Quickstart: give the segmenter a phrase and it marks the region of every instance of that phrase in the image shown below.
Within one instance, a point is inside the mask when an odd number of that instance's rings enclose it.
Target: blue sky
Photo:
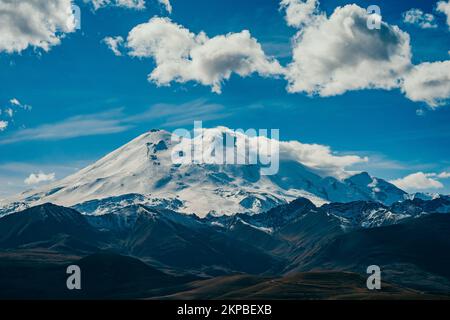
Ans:
[[[286,91],[287,81],[282,77],[262,77],[255,74],[245,77],[233,74],[229,80],[223,82],[221,94],[212,92],[211,87],[194,82],[178,83],[160,87],[146,79],[155,67],[153,59],[114,55],[102,41],[106,36],[122,36],[125,40],[131,29],[155,16],[167,17],[196,34],[203,30],[209,37],[247,30],[260,43],[267,56],[275,57],[283,67],[292,61],[292,38],[299,30],[286,24],[284,10],[279,10],[280,2],[275,0],[217,1],[195,0],[191,1],[171,0],[173,11],[170,15],[156,1],[147,1],[144,11],[112,6],[94,10],[91,5],[78,1],[82,13],[81,30],[66,34],[59,45],[52,46],[48,52],[33,46],[19,52],[0,52],[0,107],[4,110],[13,107],[15,111],[13,118],[5,118],[4,111],[0,118],[9,122],[8,128],[0,133],[0,198],[28,188],[24,181],[31,173],[55,173],[58,179],[92,162],[144,132],[154,128],[173,129],[181,127],[191,128],[194,120],[203,120],[207,127],[222,125],[232,128],[280,128],[281,140],[298,140],[304,143],[316,143],[330,146],[332,150],[340,154],[355,154],[369,157],[370,161],[350,169],[367,170],[373,175],[390,180],[398,179],[417,172],[438,174],[450,170],[450,105],[445,103],[434,109],[422,101],[411,101],[398,89],[354,90],[330,97],[310,96],[305,92],[290,93]],[[411,36],[412,64],[449,60],[450,34],[445,15],[435,11],[436,1],[413,0],[386,1],[322,1],[319,8],[330,16],[338,5],[355,3],[364,9],[373,4],[379,5],[384,21],[399,28]],[[436,28],[425,29],[404,22],[402,14],[413,7],[435,16]],[[444,188],[425,190],[445,193],[450,193],[450,179],[441,179]],[[14,98],[33,109],[29,110],[9,102]]]

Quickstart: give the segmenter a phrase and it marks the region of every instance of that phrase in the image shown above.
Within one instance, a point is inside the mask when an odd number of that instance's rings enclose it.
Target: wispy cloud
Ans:
[[[368,151],[364,151],[358,150],[358,153],[370,158],[370,163],[362,167],[358,167],[354,169],[359,170],[368,170],[372,171],[385,170],[389,170],[393,172],[405,171],[418,170],[416,171],[425,170],[433,170],[436,164],[434,163],[424,163],[416,161],[401,161],[390,158],[384,154],[378,152]],[[348,151],[352,154],[357,151]]]
[[[232,111],[226,110],[224,106],[220,104],[208,103],[207,100],[202,99],[198,99],[187,103],[177,105],[171,104],[156,104],[152,106],[146,111],[143,113],[128,117],[127,122],[141,122],[145,121],[158,120],[162,121],[161,126],[170,127],[185,125],[192,123],[196,120],[208,121],[225,118],[232,114]]]
[[[120,118],[122,114],[122,109],[113,109],[113,110],[101,113],[77,116],[68,118],[60,122],[50,124],[46,124],[33,128],[22,129],[11,134],[0,141],[0,144],[10,144],[24,141],[47,140],[60,140],[78,137],[116,133],[128,130],[130,126],[122,124]]]
[[[119,133],[130,129],[141,123],[157,121],[161,126],[168,127],[172,127],[179,126],[191,123],[195,120],[200,120],[205,121],[219,119],[227,117],[231,114],[231,111],[227,111],[223,105],[208,103],[206,100],[200,99],[182,104],[157,104],[153,105],[143,112],[130,115],[125,113],[123,108],[117,108],[104,112],[74,116],[55,123],[44,124],[37,127],[18,130],[0,139],[0,145],[29,141],[48,140],[52,141],[69,139],[71,138]]]

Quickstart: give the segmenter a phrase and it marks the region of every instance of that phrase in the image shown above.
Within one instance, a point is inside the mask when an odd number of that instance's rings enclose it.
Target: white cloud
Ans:
[[[172,6],[170,2],[170,0],[158,0],[159,2],[160,3],[165,6],[166,11],[171,14],[172,12]]]
[[[433,174],[427,174],[422,172],[418,172],[409,175],[403,178],[397,179],[389,182],[406,191],[412,191],[432,189],[439,189],[445,187],[442,183],[433,178],[437,175]]]
[[[3,199],[13,197],[29,188],[24,182],[24,177],[28,177],[30,173],[50,172],[55,173],[55,177],[65,177],[76,172],[98,159],[85,159],[81,160],[71,159],[70,162],[57,163],[49,162],[0,162],[0,181],[3,181],[0,185],[0,204]]]
[[[278,75],[284,72],[277,60],[267,57],[256,39],[252,38],[249,31],[245,30],[238,33],[231,33],[210,38],[203,32],[196,35],[180,25],[173,23],[170,19],[155,17],[148,22],[139,25],[132,29],[128,35],[127,44],[130,50],[129,55],[142,58],[154,58],[156,67],[149,76],[149,81],[155,82],[158,86],[168,85],[172,82],[184,83],[194,81],[212,87],[212,91],[220,94],[222,83],[230,78],[233,73],[245,77],[255,73],[265,77]]]
[[[25,184],[30,185],[40,184],[40,183],[52,181],[55,179],[55,173],[51,173],[47,174],[41,172],[39,173],[33,173],[28,176],[24,181]]]
[[[103,40],[103,42],[107,45],[109,49],[113,51],[113,53],[117,56],[122,56],[122,51],[121,53],[120,49],[122,46],[124,41],[123,37],[119,36],[115,37],[105,37]]]
[[[286,19],[289,25],[301,28],[293,40],[293,61],[287,68],[288,91],[293,93],[302,92],[312,95],[327,96],[339,95],[351,90],[378,89],[390,90],[400,88],[407,98],[416,102],[424,102],[433,108],[446,104],[450,97],[450,61],[425,63],[415,66],[411,63],[410,35],[396,27],[381,21],[381,29],[370,30],[367,26],[369,15],[366,10],[356,5],[350,5],[339,7],[328,17],[317,9],[318,1],[282,0],[281,7],[286,9]],[[405,22],[417,24],[424,28],[436,27],[434,16],[425,13],[418,9],[412,9],[404,14]],[[446,10],[447,3],[440,3],[438,8]]]
[[[14,107],[18,107],[20,108],[28,111],[32,109],[32,106],[25,104],[21,103],[17,98],[13,98],[8,102]]]
[[[74,16],[72,12],[72,4],[71,0],[48,0],[44,1],[30,0],[13,1],[9,0],[0,0],[0,52],[12,53],[17,52],[19,53],[30,47],[42,49],[45,51],[49,51],[51,47],[59,44],[66,33],[74,32],[76,24]]]
[[[286,14],[285,18],[288,25],[294,27],[300,27],[309,24],[319,13],[319,0],[281,0],[279,7],[286,10]]]
[[[7,128],[9,123],[7,122],[9,121],[4,121],[0,120],[0,132],[5,131]]]
[[[5,114],[11,118],[12,118],[14,114],[14,110],[11,108],[6,108],[4,111]]]
[[[0,116],[2,116],[3,120],[0,120],[0,132],[4,131],[9,127],[11,123],[14,123],[14,115],[21,109],[28,111],[32,109],[32,107],[28,105],[24,104],[22,104],[17,98],[13,98],[9,100],[9,106],[4,108],[0,108]],[[8,121],[4,119],[7,117]]]
[[[410,68],[411,59],[410,36],[396,27],[381,21],[381,30],[370,30],[367,26],[369,15],[366,10],[356,5],[349,5],[336,8],[333,14],[329,17],[324,14],[318,15],[300,30],[294,39],[293,62],[288,66],[287,77],[289,84],[287,89],[291,92],[304,92],[311,95],[330,96],[339,95],[351,90],[374,89],[390,89],[398,87],[403,74]]]
[[[449,27],[450,30],[450,0],[446,1],[448,2],[442,1],[438,2],[437,5],[436,10],[446,15],[447,19],[447,24]]]
[[[424,29],[437,28],[437,25],[435,21],[435,17],[431,14],[427,13],[424,13],[422,10],[415,8],[409,10],[403,14],[405,24],[406,23],[416,25]]]
[[[17,98],[13,98],[9,100],[11,101],[10,102],[12,105],[21,106],[21,104]]]
[[[450,172],[449,172],[443,171],[445,172],[442,172],[438,174],[437,173],[437,177],[441,179],[445,179],[450,178]]]
[[[336,155],[329,146],[314,144],[307,144],[296,141],[291,141],[287,142],[280,142],[280,159],[290,159],[295,160],[309,167],[322,172],[326,175],[331,175],[340,178],[346,177],[347,173],[346,168],[361,163],[365,163],[369,161],[369,157],[362,157],[355,155]]]
[[[85,3],[91,3],[95,11],[96,10],[110,6],[121,7],[131,9],[142,10],[146,8],[145,0],[84,0]],[[165,9],[168,13],[172,13],[172,6],[169,0],[156,0],[163,5]]]
[[[92,3],[93,6],[95,10],[97,10],[104,7],[110,6],[114,6],[127,8],[132,9],[136,9],[140,10],[145,8],[145,0],[84,0],[85,3]]]
[[[423,63],[414,67],[410,72],[405,75],[404,82],[402,86],[402,89],[408,98],[413,101],[420,101],[425,102],[430,106],[434,108],[446,104],[450,98],[450,61],[442,61],[444,62]]]
[[[417,109],[416,111],[416,115],[419,116],[424,116],[425,114],[425,110],[423,109]]]
[[[201,158],[207,163],[216,163],[217,159],[217,153],[212,152],[216,139],[222,139],[223,135],[226,134],[235,138],[234,144],[237,148],[237,152],[236,156],[240,163],[244,163],[251,157],[256,160],[259,155],[259,159],[269,159],[278,153],[280,160],[298,162],[313,169],[317,172],[324,176],[334,176],[340,178],[349,176],[347,168],[359,163],[367,162],[368,158],[355,155],[338,155],[328,146],[316,144],[308,144],[297,141],[280,141],[270,136],[269,131],[266,136],[262,135],[255,131],[251,132],[235,131],[225,127],[217,127],[215,128],[208,128],[198,129],[195,137],[182,140],[180,146],[176,148],[175,153],[179,150],[190,150],[192,145],[200,146],[196,150],[201,153]]]

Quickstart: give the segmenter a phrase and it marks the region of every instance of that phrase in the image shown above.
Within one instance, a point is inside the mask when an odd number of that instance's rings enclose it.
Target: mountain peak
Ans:
[[[350,181],[354,183],[362,185],[365,184],[367,185],[373,182],[373,178],[366,172],[361,172],[359,173],[354,175],[346,179],[348,181]]]
[[[149,143],[154,143],[161,140],[168,141],[170,141],[171,137],[171,133],[167,131],[158,129],[150,129],[152,130],[146,132],[142,134],[125,145],[141,143],[146,143],[151,142]]]
[[[88,241],[95,237],[96,231],[91,228],[84,216],[72,209],[62,207],[47,203],[27,209],[19,213],[15,213],[2,218],[0,221],[0,247],[5,245],[14,246],[18,246],[30,242],[32,238],[36,242],[50,242],[62,234],[72,235],[84,241]]]
[[[171,132],[155,129],[151,130],[141,135],[94,163],[74,174],[54,183],[22,194],[8,202],[8,208],[39,205],[48,202],[69,207],[75,206],[83,212],[105,213],[104,206],[115,198],[132,194],[143,196],[133,197],[123,203],[142,203],[146,205],[162,207],[166,206],[170,209],[189,214],[196,214],[203,217],[210,213],[218,215],[232,215],[238,213],[261,213],[281,204],[286,204],[298,198],[307,198],[317,207],[329,202],[346,202],[358,200],[397,201],[403,197],[403,192],[383,180],[372,178],[365,172],[353,176],[343,181],[319,176],[310,168],[296,160],[280,159],[278,174],[271,176],[260,175],[261,164],[220,164],[204,161],[214,156],[216,138],[224,139],[224,134],[240,139],[247,137],[244,133],[233,131],[225,127],[216,128],[203,129],[190,139],[173,140]],[[189,150],[195,149],[201,143],[203,162],[194,161],[178,163],[172,159],[178,149]],[[106,200],[97,202],[102,210],[92,209],[93,200]],[[252,141],[256,146],[258,141]],[[120,205],[120,201],[113,206]]]

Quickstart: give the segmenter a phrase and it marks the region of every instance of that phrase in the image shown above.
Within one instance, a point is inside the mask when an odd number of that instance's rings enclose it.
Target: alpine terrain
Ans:
[[[339,177],[330,176],[319,168],[304,164],[286,151],[286,142],[280,142],[279,172],[274,175],[262,175],[263,166],[257,163],[218,164],[210,160],[215,158],[217,143],[228,148],[227,139],[232,139],[231,149],[241,158],[249,160],[256,145],[269,142],[268,138],[254,138],[221,127],[204,130],[194,138],[172,136],[168,131],[153,130],[142,135],[93,164],[66,178],[2,201],[0,226],[0,298],[57,298],[78,299],[101,298],[206,299],[405,299],[449,298],[450,284],[450,197],[442,195],[410,195],[384,180],[372,177],[365,172]],[[74,263],[83,269],[83,291],[69,291],[66,287],[66,267]],[[383,272],[382,291],[369,291],[366,286],[367,268],[376,264]],[[173,162],[173,155],[183,156],[200,146],[203,161]],[[242,153],[238,147],[248,142],[250,152]]]
[[[204,163],[173,163],[172,158],[173,153],[191,151],[190,145],[202,146],[201,154],[204,160],[214,158],[214,146],[224,141],[224,136],[230,135],[237,147],[248,142],[250,152],[253,152],[252,145],[258,143],[258,138],[251,138],[223,127],[211,129],[203,129],[200,135],[192,139],[172,139],[171,133],[159,130],[153,130],[142,135],[75,174],[39,189],[28,191],[16,197],[1,201],[0,215],[48,202],[69,207],[76,206],[82,213],[99,214],[107,213],[109,208],[131,203],[139,203],[176,210],[178,212],[195,214],[203,218],[206,214],[231,215],[238,213],[260,213],[300,197],[307,198],[317,205],[333,202],[376,201],[389,205],[405,198],[406,193],[384,180],[372,177],[366,173],[361,173],[342,179],[326,176],[317,169],[305,166],[297,160],[283,155],[283,149],[280,153],[279,172],[274,175],[261,175],[261,164],[243,164],[237,165],[215,164],[211,161]],[[235,147],[234,153],[239,154],[239,150]]]

